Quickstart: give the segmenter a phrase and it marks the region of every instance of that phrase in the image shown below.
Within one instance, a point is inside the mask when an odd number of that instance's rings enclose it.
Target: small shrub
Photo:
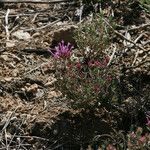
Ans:
[[[91,21],[87,22],[80,26],[78,27],[80,28],[75,31],[75,35],[74,37],[76,41],[78,48],[78,53],[83,57],[89,59],[102,58],[106,55],[105,51],[110,45],[110,36],[109,32],[110,32],[104,23],[101,16],[97,16],[98,18]]]
[[[98,146],[100,150],[123,150],[121,149],[130,150],[149,150],[150,148],[150,135],[147,131],[144,135],[143,133],[143,129],[140,127],[139,127],[135,130],[137,131],[131,131],[128,133],[127,134],[119,132],[115,132],[110,135],[100,135],[100,137],[97,142],[98,143],[97,146]]]
[[[56,47],[54,52],[51,51],[55,59],[56,75],[57,81],[56,86],[69,101],[70,99],[70,103],[73,108],[94,108],[101,104],[109,105],[116,99],[113,98],[115,91],[115,81],[116,83],[114,71],[108,64],[110,59],[108,55],[105,50],[108,46],[108,40],[106,30],[102,20],[94,20],[93,22],[87,23],[81,27],[76,31],[75,37],[77,44],[78,48],[76,50],[72,50],[72,47],[70,43],[65,43],[63,41]]]

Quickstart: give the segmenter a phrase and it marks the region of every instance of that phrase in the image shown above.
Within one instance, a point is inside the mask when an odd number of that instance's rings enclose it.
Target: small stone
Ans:
[[[143,50],[141,50],[140,49],[139,54],[142,54],[143,52]]]
[[[36,84],[32,84],[30,87],[26,88],[27,92],[29,92],[36,93],[38,88],[38,85]]]
[[[141,68],[137,68],[133,70],[136,72],[141,72],[142,71]]]
[[[9,59],[7,55],[1,55],[0,58],[2,61],[8,61],[8,59]]]
[[[22,40],[29,41],[31,37],[29,33],[27,32],[22,31],[24,30],[19,30],[15,32],[11,35],[13,36],[20,40]]]
[[[31,84],[29,83],[25,83],[27,84],[25,85],[29,87]]]
[[[52,43],[55,42],[59,42],[63,39],[65,42],[69,42],[74,45],[75,45],[75,41],[73,37],[75,29],[79,28],[78,27],[74,25],[68,25],[68,26],[64,28],[60,28],[59,30],[55,30],[53,33],[53,38],[54,42],[53,40]]]
[[[25,88],[21,88],[21,90],[25,92]]]
[[[46,83],[45,86],[51,86],[58,80],[54,79],[53,80]]]
[[[8,82],[10,82],[12,79],[12,77],[5,77],[4,80]]]
[[[44,91],[40,89],[37,89],[37,90],[36,94],[35,94],[37,98],[40,98],[44,95]]]
[[[6,47],[11,48],[9,47],[14,47],[15,45],[15,41],[11,40],[7,41],[6,42]]]
[[[49,94],[52,96],[50,97],[57,97],[57,93],[55,91],[51,91]]]
[[[13,76],[16,77],[17,77],[19,72],[18,69],[14,69],[12,73]]]

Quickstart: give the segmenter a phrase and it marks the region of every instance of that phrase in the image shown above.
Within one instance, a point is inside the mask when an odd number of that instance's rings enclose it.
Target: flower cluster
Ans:
[[[120,132],[118,135],[116,131],[115,133],[111,135],[110,134],[111,138],[110,140],[109,137],[104,140],[104,141],[100,139],[100,145],[99,143],[100,149],[113,150],[120,150],[124,149],[131,150],[147,150],[149,149],[150,139],[150,134],[142,130],[144,129],[140,127],[137,127],[135,131],[131,131],[125,135]],[[121,140],[122,139],[124,140]]]
[[[79,70],[86,66],[86,67],[91,68],[98,68],[105,69],[107,67],[109,60],[109,56],[106,56],[103,60],[99,61],[101,60],[89,60],[89,61],[85,63],[81,61],[77,61],[74,65],[78,68],[76,69],[80,69]],[[66,65],[70,68],[73,67],[73,64],[70,63]]]
[[[56,87],[61,91],[63,95],[64,95],[73,102],[72,105],[80,104],[82,106],[80,107],[85,107],[84,105],[96,106],[98,102],[99,101],[103,101],[103,99],[107,99],[107,98],[111,99],[109,95],[113,95],[109,93],[111,92],[110,88],[114,88],[111,86],[113,79],[113,74],[111,70],[108,66],[109,60],[109,56],[104,55],[104,56],[99,59],[98,58],[88,59],[85,57],[81,57],[83,58],[82,60],[79,56],[76,60],[71,59],[71,55],[76,55],[71,51],[73,47],[69,42],[66,46],[64,43],[64,40],[55,47],[55,52],[53,53],[51,52],[55,59],[61,58],[60,64],[58,60],[56,65],[57,73],[55,74],[57,79]],[[57,69],[61,67],[62,65],[61,69]]]
[[[89,61],[88,64],[90,67],[98,67],[103,68],[107,66],[110,58],[108,57],[110,56],[106,56],[102,61],[97,61],[99,60],[93,61]]]
[[[140,149],[147,149],[149,147],[150,135],[150,134],[147,133],[143,134],[143,129],[139,127],[138,127],[135,133],[133,130],[132,132],[128,134],[128,144],[127,142],[128,148],[129,150]]]
[[[52,49],[49,50],[50,52],[54,57],[55,58],[66,58],[70,57],[71,53],[71,50],[74,48],[69,42],[66,46],[63,40],[57,45],[59,46],[56,46],[54,52],[52,52]]]

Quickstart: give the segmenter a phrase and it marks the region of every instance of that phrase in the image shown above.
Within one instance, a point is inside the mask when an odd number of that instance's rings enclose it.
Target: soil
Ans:
[[[78,4],[71,3],[45,4],[15,3],[4,3],[2,7],[0,2],[0,77],[0,149],[4,150],[5,149],[32,149],[58,149],[71,150],[86,149],[96,135],[108,134],[112,131],[112,127],[115,123],[115,121],[110,123],[111,115],[106,110],[102,109],[92,112],[76,111],[69,108],[67,100],[63,98],[61,92],[57,91],[54,85],[55,79],[54,75],[55,71],[52,57],[48,50],[51,46],[52,49],[56,44],[62,40],[76,44],[73,38],[73,31],[78,28],[79,18],[74,14],[78,8]],[[136,51],[135,47],[131,48],[131,52],[129,49],[125,49],[124,52],[117,51],[117,55],[122,55],[121,59],[117,60],[120,68],[127,74],[126,76],[122,75],[122,90],[124,93],[122,96],[125,101],[130,101],[131,105],[130,106],[127,111],[135,111],[132,107],[132,103],[136,103],[135,100],[140,99],[140,103],[144,103],[141,99],[147,99],[145,106],[147,114],[150,107],[150,97],[149,92],[150,86],[149,82],[150,76],[150,31],[150,26],[138,27],[142,24],[146,24],[150,23],[150,18],[149,13],[144,12],[142,8],[139,7],[139,4],[133,4],[125,8],[124,3],[114,6],[114,13],[122,26],[129,27],[134,31],[131,32],[133,40],[142,34],[140,42],[146,43],[143,50],[140,50],[139,54],[135,60]],[[122,47],[120,39],[116,36],[113,41],[117,43],[120,50]],[[102,6],[106,13],[106,17],[110,13],[108,8],[110,8],[109,4]],[[116,128],[124,129],[124,128],[120,119],[120,125]],[[88,16],[86,12],[83,20],[87,20]],[[121,13],[125,11],[129,12],[125,16]],[[143,112],[136,115],[138,115],[142,119]],[[130,116],[127,124],[131,120]],[[127,126],[124,130],[128,130]],[[126,115],[124,120],[127,120]],[[135,16],[135,10],[137,11]],[[132,28],[140,27],[136,29]],[[108,119],[108,113],[110,117]],[[134,58],[135,61],[133,65]]]

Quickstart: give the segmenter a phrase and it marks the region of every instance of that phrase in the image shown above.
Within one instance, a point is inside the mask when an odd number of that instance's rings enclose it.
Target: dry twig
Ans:
[[[138,30],[144,28],[148,27],[149,25],[150,27],[150,21],[149,23],[140,25],[141,26],[138,26],[128,29],[128,31]]]
[[[27,29],[23,30],[26,32],[31,31],[38,31],[53,25],[62,20],[60,19],[57,20],[53,22],[51,22],[45,25],[35,29],[36,28]]]
[[[36,136],[29,136],[19,135],[15,135],[15,137],[20,138],[35,139],[37,139],[47,141],[51,141],[48,139]]]
[[[114,29],[109,23],[106,19],[103,18],[103,21],[112,29],[114,33],[122,38],[127,41],[133,44],[135,45],[133,46],[137,46],[135,47],[139,48],[136,53],[133,61],[132,66],[133,66],[137,58],[139,53],[139,49],[143,50],[144,51],[146,50],[144,48],[140,46],[136,43],[134,41],[130,40],[123,35],[119,32]]]
[[[113,49],[112,56],[111,54],[110,59],[107,65],[108,67],[112,61],[116,51],[116,45],[113,45],[114,48]]]
[[[0,3],[4,2],[5,3],[52,3],[65,2],[70,1],[68,0],[0,0]]]
[[[127,41],[133,44],[135,44],[133,45],[140,49],[145,50],[145,49],[134,42],[135,41],[130,40],[123,35],[119,32],[114,29],[108,22],[106,19],[103,19],[104,21],[114,32],[116,34]]]
[[[10,9],[7,9],[7,10],[5,18],[5,28],[7,40],[9,40],[10,35],[9,30],[8,20],[8,16],[10,12]]]

